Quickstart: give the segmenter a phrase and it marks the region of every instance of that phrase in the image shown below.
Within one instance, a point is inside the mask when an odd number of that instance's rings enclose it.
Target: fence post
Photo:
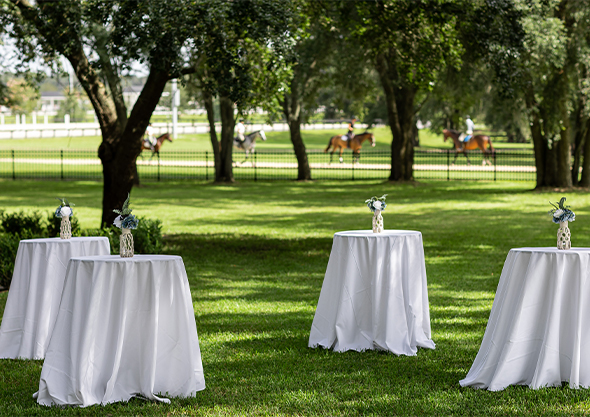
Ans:
[[[494,168],[494,181],[496,181],[497,171],[496,157],[496,153],[495,151],[491,151],[493,152]]]
[[[160,182],[160,159],[159,152],[157,153],[158,157],[157,174],[157,181]]]
[[[258,152],[254,151],[254,180],[257,181],[257,153]]]
[[[450,181],[450,150],[447,149],[447,181]]]
[[[12,151],[11,149],[12,161],[12,177],[14,181],[16,179],[15,172],[15,153],[14,148]]]
[[[205,169],[206,173],[206,180],[208,181],[209,177],[208,179],[208,151],[205,151],[206,163]]]
[[[60,158],[61,174],[61,180],[65,179],[64,178],[63,169],[63,150],[64,149],[60,150]]]
[[[353,182],[355,178],[354,177],[354,164],[355,166],[354,161],[354,152],[352,152],[351,155],[352,171],[352,180]]]

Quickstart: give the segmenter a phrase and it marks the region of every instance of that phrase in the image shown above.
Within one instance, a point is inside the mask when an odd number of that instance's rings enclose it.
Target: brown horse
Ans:
[[[165,133],[158,137],[156,143],[153,148],[153,150],[148,141],[149,140],[143,140],[142,143],[142,151],[144,150],[148,150],[152,151],[152,154],[150,158],[150,162],[153,157],[153,156],[157,154],[159,158],[159,151],[163,144],[165,140],[172,142],[172,140],[169,133]]]
[[[466,142],[459,141],[460,132],[454,130],[444,129],[443,132],[445,142],[449,137],[453,139],[455,150],[455,157],[452,164],[454,164],[460,152],[466,157],[468,164],[470,164],[469,158],[467,157],[466,150],[473,150],[478,148],[482,151],[483,155],[482,165],[488,164],[491,165],[489,158],[489,154],[495,152],[489,136],[483,135],[474,135]]]
[[[332,151],[330,154],[330,164],[332,161],[333,155],[336,150],[339,149],[339,159],[342,164],[343,160],[342,155],[345,148],[350,148],[353,153],[353,161],[358,162],[360,158],[360,154],[362,143],[367,140],[371,140],[371,146],[375,148],[375,139],[374,134],[368,132],[364,132],[353,136],[353,138],[347,141],[342,140],[342,135],[338,135],[331,137],[327,147],[324,151],[326,154],[332,146]]]

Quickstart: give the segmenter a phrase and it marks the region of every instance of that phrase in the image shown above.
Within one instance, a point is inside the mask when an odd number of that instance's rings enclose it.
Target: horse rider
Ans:
[[[157,143],[157,139],[155,138],[154,129],[151,123],[149,123],[147,127],[145,132],[146,138],[144,139],[147,143],[152,151],[155,151],[155,147]]]
[[[471,120],[469,115],[467,115],[466,118],[466,125],[467,127],[466,131],[466,135],[463,140],[465,142],[467,142],[473,135],[474,128],[475,126],[473,121]]]
[[[246,128],[245,129],[244,120],[240,118],[239,122],[236,127],[237,131],[237,137],[239,141],[239,142],[243,143],[245,140],[245,136],[244,136]]]
[[[353,117],[351,121],[350,121],[348,125],[348,129],[345,135],[342,136],[342,140],[347,141],[351,141],[354,136],[354,122],[358,120],[357,119]],[[348,145],[349,147],[351,146],[349,145]]]

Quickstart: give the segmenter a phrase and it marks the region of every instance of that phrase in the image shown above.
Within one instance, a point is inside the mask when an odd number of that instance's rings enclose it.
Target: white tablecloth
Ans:
[[[54,325],[61,298],[66,269],[69,259],[75,256],[104,255],[111,254],[108,237],[75,237],[70,239],[51,238],[23,240],[19,244],[13,276],[0,328],[0,358],[44,359],[45,354]]]
[[[560,386],[563,381],[569,381],[570,388],[590,387],[590,289],[588,280],[590,273],[590,248],[573,248],[569,250],[558,250],[554,248],[521,248],[511,250],[506,259],[481,347],[466,378],[460,381],[461,385],[499,391],[510,385],[526,385],[534,389],[549,386]]]
[[[336,351],[378,349],[390,351],[396,354],[416,355],[417,346],[434,349],[435,345],[430,338],[430,324],[426,274],[422,238],[421,233],[416,231],[387,230],[377,235],[371,231],[349,231],[336,233],[309,338],[309,347],[319,347],[332,348]]]
[[[86,406],[127,400],[136,395],[151,399],[158,399],[157,394],[172,396],[193,396],[205,386],[193,306],[186,271],[181,257],[160,255],[136,255],[130,259],[116,256],[72,258],[69,264],[61,303],[55,327],[42,369],[39,390],[35,395],[42,405],[63,404]]]

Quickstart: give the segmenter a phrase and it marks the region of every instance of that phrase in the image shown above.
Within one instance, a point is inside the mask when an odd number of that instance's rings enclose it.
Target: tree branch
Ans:
[[[127,109],[124,100],[123,92],[119,75],[113,66],[109,57],[106,44],[108,36],[108,34],[104,28],[94,24],[93,30],[96,40],[96,51],[99,57],[102,70],[108,82],[116,112],[117,114],[119,127],[122,132],[125,128],[127,123]]]

